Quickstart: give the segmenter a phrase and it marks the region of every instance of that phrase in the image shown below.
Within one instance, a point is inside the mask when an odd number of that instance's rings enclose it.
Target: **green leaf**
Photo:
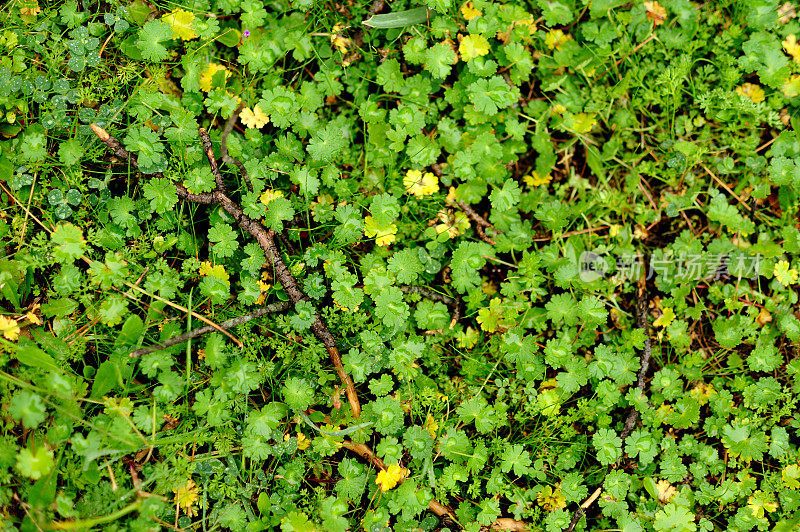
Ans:
[[[425,7],[421,7],[403,11],[385,14],[379,14],[373,15],[368,19],[362,22],[365,26],[378,29],[387,29],[404,27],[410,25],[422,23],[427,21],[430,12]]]
[[[71,263],[82,256],[86,247],[86,243],[81,229],[74,225],[69,223],[63,223],[58,225],[51,235],[51,240],[54,245],[54,258],[61,263]]]
[[[606,466],[615,463],[622,455],[622,440],[619,438],[614,430],[601,428],[592,436],[592,445],[597,452],[596,458],[600,464]]]
[[[239,244],[237,238],[237,233],[228,223],[216,223],[208,230],[208,238],[213,244],[212,249],[215,256],[223,258],[232,256],[238,248]]]
[[[69,166],[76,164],[80,161],[84,153],[83,143],[76,138],[71,138],[60,144],[58,152],[59,156],[59,159],[64,165]]]
[[[100,306],[99,315],[102,323],[110,327],[121,323],[123,317],[127,311],[127,300],[120,295],[115,294],[106,298]]]
[[[519,185],[513,179],[507,179],[504,183],[502,188],[497,188],[493,189],[489,197],[492,204],[492,208],[501,211],[507,211],[513,208],[519,201],[521,197],[521,191]]]
[[[284,400],[291,410],[304,411],[314,402],[314,387],[305,379],[297,377],[291,377],[286,380],[282,390]]]
[[[433,46],[426,51],[425,56],[424,65],[425,69],[431,73],[432,77],[439,79],[445,78],[450,72],[453,65],[457,60],[456,53],[448,43],[442,42]]]
[[[545,19],[547,26],[563,26],[568,24],[573,20],[574,16],[573,12],[574,8],[574,3],[567,0],[538,0],[538,4],[542,11],[542,15]]]
[[[149,200],[151,211],[158,213],[163,213],[172,209],[177,204],[178,200],[176,188],[172,182],[165,178],[154,178],[146,182],[143,188],[144,197]]]
[[[46,419],[46,410],[44,402],[40,395],[24,390],[18,390],[11,399],[8,409],[9,414],[15,419],[19,421],[28,429],[32,429],[36,427]]]
[[[58,365],[51,355],[40,349],[32,342],[25,338],[20,338],[17,344],[15,355],[18,361],[26,365],[42,369],[48,371],[54,371],[60,374],[64,369]]]
[[[403,295],[401,289],[391,286],[386,288],[377,294],[371,296],[375,302],[376,308],[375,312],[377,316],[386,328],[397,330],[404,326],[410,314],[410,310],[407,304],[403,300]]]
[[[168,53],[167,48],[161,43],[172,39],[173,33],[170,25],[160,20],[151,20],[146,22],[139,32],[139,37],[136,42],[136,45],[143,57],[153,62],[160,62],[167,58]]]
[[[125,147],[129,150],[137,153],[138,162],[144,171],[162,162],[164,146],[159,141],[158,134],[146,127],[141,126],[139,127],[130,129],[124,140]]]
[[[504,473],[508,473],[513,470],[514,475],[521,477],[527,473],[532,463],[529,451],[525,450],[523,445],[516,445],[506,444],[503,452],[501,456],[501,461],[500,468]]]
[[[474,104],[476,110],[489,116],[497,114],[498,110],[507,108],[514,104],[520,97],[519,89],[508,85],[502,77],[498,76],[493,76],[488,79],[480,79],[472,83],[467,89],[470,101]]]
[[[296,313],[289,318],[290,323],[299,333],[309,329],[316,319],[316,311],[312,303],[308,301],[300,301],[295,306]]]
[[[16,468],[22,475],[35,480],[49,475],[55,465],[53,452],[43,445],[40,445],[34,452],[27,448],[21,449],[16,460]]]

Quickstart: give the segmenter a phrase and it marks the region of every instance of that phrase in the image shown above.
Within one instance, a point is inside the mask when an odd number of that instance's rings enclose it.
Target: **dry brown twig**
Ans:
[[[293,304],[309,300],[299,287],[296,280],[284,262],[274,240],[274,230],[268,230],[259,222],[245,215],[241,207],[228,196],[223,183],[217,176],[219,172],[210,142],[206,144],[207,134],[201,127],[200,133],[204,141],[204,148],[217,182],[217,187],[214,191],[198,194],[190,193],[181,183],[175,183],[178,199],[204,205],[219,205],[236,221],[240,228],[253,237],[259,244],[273,268],[275,277],[281,284]],[[345,370],[333,335],[317,312],[310,328],[317,338],[323,343],[344,386],[354,417],[360,417],[361,409],[352,379]],[[135,156],[126,150],[117,139],[95,124],[91,124],[91,128],[101,141],[121,160],[127,161],[138,170],[138,162]],[[160,174],[153,174],[159,177],[164,177]]]
[[[160,344],[145,348],[138,349],[130,353],[130,357],[135,358],[160,350],[165,349],[173,345],[179,344],[214,331],[217,329],[211,326],[204,326],[171,338]],[[280,301],[257,309],[248,313],[231,319],[218,324],[221,329],[228,329],[268,314],[285,310],[291,306],[289,302]]]
[[[239,114],[245,106],[244,102],[242,102],[227,121],[225,126],[221,135],[221,158],[224,163],[235,165],[239,170],[240,174],[248,189],[252,192],[253,188],[247,170],[242,162],[228,154],[227,139],[233,129]]]
[[[493,246],[495,245],[495,241],[492,238],[485,234],[485,228],[495,229],[494,226],[481,216],[468,205],[460,201],[456,200],[452,203],[462,209],[469,219],[470,218],[475,224],[475,228],[478,235],[483,241]]]
[[[637,374],[637,381],[636,388],[641,392],[644,388],[646,378],[652,356],[651,344],[647,328],[647,310],[649,302],[646,291],[646,274],[647,270],[640,254],[640,262],[642,266],[642,274],[638,282],[636,304],[636,313],[637,327],[645,330],[645,339],[640,362],[640,368]],[[586,510],[601,494],[602,488],[598,487],[594,493],[575,511],[569,525],[564,532],[572,532]],[[620,435],[623,442],[631,433],[639,417],[639,413],[634,406],[627,416],[624,427]],[[612,467],[616,468],[623,458],[621,457]]]

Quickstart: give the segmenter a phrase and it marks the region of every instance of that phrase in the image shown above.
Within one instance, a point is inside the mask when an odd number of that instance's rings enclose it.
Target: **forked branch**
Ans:
[[[300,289],[295,278],[284,262],[274,240],[274,230],[268,230],[259,222],[247,216],[241,207],[227,195],[222,180],[218,176],[219,172],[210,143],[205,142],[209,135],[202,128],[199,133],[203,139],[204,148],[213,172],[217,186],[214,191],[200,194],[191,193],[180,183],[175,184],[177,195],[180,199],[199,204],[209,205],[213,204],[221,206],[236,221],[240,228],[257,240],[274,270],[274,277],[278,279],[293,304],[310,300]],[[335,369],[345,389],[354,417],[360,417],[361,409],[352,379],[345,370],[333,335],[317,312],[310,328],[317,338],[325,345]],[[91,124],[91,128],[102,142],[119,158],[128,162],[138,170],[139,166],[136,157],[125,149],[117,139],[95,124]]]

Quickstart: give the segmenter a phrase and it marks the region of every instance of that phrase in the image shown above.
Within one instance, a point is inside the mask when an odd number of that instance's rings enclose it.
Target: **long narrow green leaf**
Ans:
[[[417,8],[393,13],[372,15],[369,19],[362,21],[364,25],[372,28],[385,29],[396,28],[426,22],[428,19],[428,9],[424,7]]]

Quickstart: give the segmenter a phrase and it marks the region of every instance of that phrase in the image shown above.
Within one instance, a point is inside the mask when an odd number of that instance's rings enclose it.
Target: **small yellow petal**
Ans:
[[[382,491],[386,492],[392,489],[408,476],[409,470],[396,464],[392,464],[385,470],[380,471],[377,476],[376,483],[380,486]]]
[[[438,179],[433,173],[429,172],[423,173],[418,170],[409,170],[406,175],[403,181],[407,193],[420,197],[437,193],[439,188]]]
[[[214,265],[213,267],[209,261],[205,261],[201,263],[199,271],[200,275],[208,277],[213,277],[225,281],[229,281],[229,275],[226,271],[223,265]]]
[[[4,316],[0,316],[0,330],[5,338],[9,340],[13,341],[17,340],[21,331],[16,320],[11,318],[7,318]]]
[[[246,127],[251,129],[254,128],[259,129],[268,124],[270,120],[269,116],[262,111],[257,104],[253,109],[245,108],[241,111],[239,116],[242,122]]]
[[[544,176],[540,176],[536,171],[532,171],[530,175],[523,176],[523,179],[528,186],[532,187],[536,187],[547,184],[553,179],[550,173]]]
[[[271,201],[278,198],[283,198],[284,196],[282,191],[278,190],[267,189],[261,194],[260,199],[264,205],[268,206]]]

